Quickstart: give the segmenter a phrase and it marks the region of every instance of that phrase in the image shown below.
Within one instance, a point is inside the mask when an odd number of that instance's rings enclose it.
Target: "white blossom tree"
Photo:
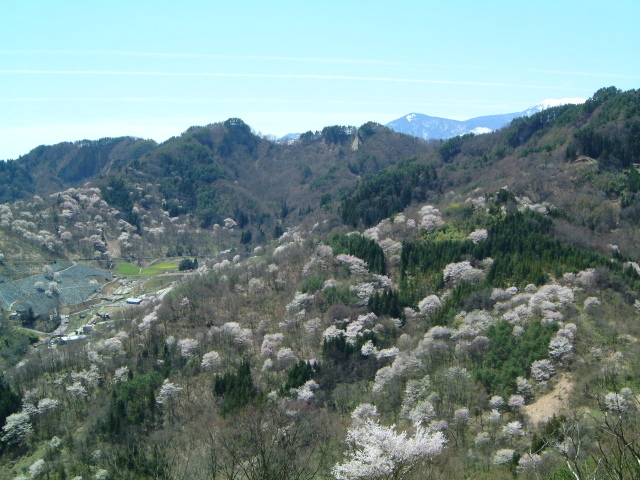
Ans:
[[[405,432],[397,433],[395,425],[385,426],[381,425],[375,420],[368,419],[363,422],[354,424],[348,431],[346,442],[349,446],[345,462],[336,464],[331,472],[339,480],[366,479],[385,479],[389,480],[403,478],[423,462],[427,462],[443,451],[446,441],[442,432],[431,432],[422,427],[417,427],[412,436]]]
[[[471,239],[474,244],[478,244],[487,239],[488,237],[488,233],[486,229],[478,229],[474,231],[469,235],[469,239]]]
[[[492,463],[496,465],[506,465],[512,462],[514,458],[515,451],[512,449],[501,449],[496,451],[492,459]]]
[[[24,412],[19,412],[10,415],[6,418],[4,428],[3,426],[1,440],[10,445],[22,442],[32,431],[32,425],[28,413]]]
[[[542,360],[534,361],[531,366],[531,375],[536,381],[541,382],[549,380],[555,373],[555,368],[552,362],[546,358]]]
[[[502,436],[512,439],[516,437],[523,436],[524,433],[521,422],[517,421],[513,421],[503,426],[502,431]]]
[[[449,264],[444,268],[443,275],[445,281],[455,285],[464,282],[476,282],[481,280],[484,274],[483,271],[475,268],[467,261]]]
[[[30,466],[28,470],[29,474],[31,478],[36,478],[40,476],[45,470],[45,460],[43,459],[39,459]]]
[[[439,297],[435,295],[429,295],[419,302],[418,307],[421,314],[429,316],[436,312],[441,306],[441,301]]]
[[[218,352],[214,351],[211,351],[202,356],[201,367],[205,369],[209,369],[214,370],[219,368],[222,364],[222,358]]]
[[[604,405],[606,409],[612,412],[624,412],[627,410],[628,406],[626,399],[621,395],[617,393],[613,392],[608,392],[605,396],[604,401]]]

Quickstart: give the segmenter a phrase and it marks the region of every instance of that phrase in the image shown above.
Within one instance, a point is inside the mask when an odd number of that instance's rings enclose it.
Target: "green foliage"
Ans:
[[[400,318],[404,317],[403,309],[411,304],[406,304],[402,301],[398,292],[394,290],[386,290],[381,293],[376,292],[374,295],[370,297],[368,304],[369,309],[374,313],[379,316],[385,315],[394,318]]]
[[[250,127],[239,118],[231,118],[222,123],[226,129],[221,143],[218,147],[218,152],[222,157],[229,156],[240,149],[246,150],[250,155],[254,154],[258,145],[258,138],[252,134]]]
[[[490,157],[494,157],[499,160],[503,159],[507,154],[509,152],[509,148],[505,145],[499,145],[491,152]]]
[[[0,161],[0,203],[5,203],[14,201],[33,193],[35,189],[35,183],[27,168],[22,164],[16,161]]]
[[[126,221],[139,229],[140,222],[137,214],[133,212],[135,193],[135,189],[130,188],[122,177],[113,176],[115,177],[110,177],[106,187],[101,189],[104,198],[106,202],[120,210],[124,216]]]
[[[94,141],[84,140],[76,142],[65,142],[50,146],[41,145],[14,161],[0,161],[0,203],[8,202],[23,198],[33,194],[49,194],[55,191],[64,190],[65,186],[82,184],[84,179],[96,176],[108,164],[113,172],[128,161],[134,166],[138,158],[156,146],[156,142],[128,137],[104,138]]]
[[[597,108],[603,104],[621,93],[621,91],[612,85],[611,87],[604,87],[595,92],[594,95],[585,102],[584,107],[584,111],[590,114]]]
[[[351,172],[355,175],[360,175],[374,174],[379,172],[380,168],[379,161],[375,155],[364,155],[357,160],[349,162],[348,167]]]
[[[505,205],[508,203],[515,203],[516,199],[516,195],[510,190],[506,188],[501,188],[496,195],[495,202],[499,205]]]
[[[593,158],[598,159],[600,167],[607,169],[617,169],[630,168],[634,162],[640,157],[640,122],[636,122],[632,124],[627,133],[620,132],[612,134],[599,132],[592,124],[576,132],[574,136],[578,143],[578,149],[579,153]]]
[[[540,146],[524,148],[517,157],[519,158],[525,158],[535,153],[539,153],[543,152],[549,154],[559,146],[563,143],[561,141],[559,144],[549,145],[550,144]]]
[[[558,327],[553,324],[543,324],[538,321],[528,323],[523,333],[517,336],[513,334],[513,326],[504,320],[488,328],[485,334],[490,340],[490,350],[483,358],[481,363],[474,370],[475,377],[487,390],[491,394],[500,394],[507,395],[515,393],[515,381],[518,376],[527,377],[530,365],[535,361],[547,358],[549,343]]]
[[[20,312],[19,316],[20,324],[24,327],[29,328],[33,327],[37,318],[31,306],[28,307],[28,308]]]
[[[22,357],[26,354],[30,346],[40,340],[35,334],[27,333],[21,329],[8,326],[5,318],[0,321],[0,371],[4,371],[10,367],[18,363]]]
[[[341,203],[341,215],[343,222],[355,227],[361,222],[366,228],[376,224],[381,220],[401,211],[412,202],[424,201],[427,197],[428,191],[435,191],[439,189],[438,177],[435,168],[436,167],[415,163],[416,157],[399,163],[395,168],[388,169],[365,180],[354,193],[343,197]]]
[[[246,230],[242,232],[240,239],[241,244],[245,245],[251,243],[251,242],[253,238],[252,232],[250,230]]]
[[[376,241],[368,239],[361,235],[357,234],[343,235],[345,234],[336,234],[330,240],[328,244],[332,246],[334,255],[343,254],[348,254],[359,258],[367,262],[368,269],[373,273],[384,274],[386,270],[384,252]]]
[[[291,211],[291,210],[287,204],[286,200],[282,201],[280,217],[284,221]]]
[[[640,193],[629,193],[623,195],[620,202],[621,204],[620,219],[625,220],[631,223],[636,225],[640,224]]]
[[[534,213],[515,213],[507,216],[490,227],[487,240],[478,245],[476,256],[480,258],[492,257],[494,262],[487,276],[487,281],[493,286],[522,285],[528,283],[540,284],[546,281],[546,273],[557,275],[567,271],[577,271],[598,266],[610,266],[611,262],[605,257],[590,251],[563,244],[549,236],[552,224],[549,218]]]
[[[274,229],[274,233],[273,235],[276,239],[283,235],[284,231],[284,229],[281,223],[279,223],[279,222],[275,224]]]
[[[320,136],[320,132],[316,131],[316,132],[309,130],[309,131],[302,133],[299,138],[299,141],[303,144],[307,145],[311,143],[316,140]]]
[[[486,284],[476,284],[465,283],[456,286],[452,291],[451,295],[447,296],[445,301],[442,305],[432,316],[430,322],[431,325],[446,325],[450,324],[452,319],[459,311],[464,302],[473,294],[486,288]]]
[[[524,144],[535,135],[541,136],[545,132],[568,112],[576,107],[573,105],[565,105],[561,106],[548,108],[529,117],[520,117],[513,120],[507,131],[506,138],[508,146],[515,148]]]
[[[327,194],[323,194],[320,200],[320,207],[329,207],[332,201],[332,195],[329,193],[325,193]]]
[[[353,305],[356,300],[356,296],[350,289],[348,285],[342,285],[338,286],[334,286],[325,288],[321,291],[326,300],[329,305],[341,304],[348,305]]]
[[[194,260],[187,258],[183,258],[180,262],[178,267],[179,271],[194,270],[198,268],[198,262],[197,258],[192,259]]]
[[[239,228],[242,229],[244,228],[248,225],[249,221],[249,217],[244,211],[239,208],[235,208],[234,211],[234,216]]]
[[[128,380],[118,385],[114,390],[111,408],[106,426],[106,433],[111,435],[120,433],[123,427],[128,425],[143,426],[151,426],[157,409],[155,392],[160,386],[163,380],[163,376],[157,370],[146,373],[134,375]]]
[[[321,131],[322,136],[328,144],[339,144],[343,143],[348,140],[350,136],[355,134],[358,130],[354,127],[349,127],[334,125],[336,126],[330,126],[323,128],[322,133]]]
[[[493,263],[487,274],[486,282],[489,287],[500,287],[533,283],[539,285],[545,282],[549,274],[559,275],[567,271],[577,271],[598,266],[612,266],[610,260],[599,254],[572,246],[563,244],[549,236],[553,224],[550,218],[527,211],[509,214],[503,217],[495,217],[488,229],[488,238],[476,246],[469,240],[435,242],[431,240],[424,240],[418,244],[410,243],[404,245],[401,257],[401,279],[438,276],[447,264],[458,262],[463,258],[468,257],[478,260],[492,257]]]
[[[306,361],[300,360],[294,365],[288,373],[287,379],[282,388],[282,393],[288,393],[290,389],[300,387],[309,380],[311,380],[319,371],[319,365]]]
[[[324,282],[324,278],[320,276],[313,276],[306,279],[300,284],[299,289],[302,293],[311,293],[309,294],[315,293],[320,290],[323,286]]]
[[[356,338],[354,343],[350,343],[344,336],[340,336],[324,340],[322,350],[322,369],[315,378],[324,391],[330,391],[339,383],[353,383],[363,380],[373,380],[380,365],[374,356],[366,357],[360,354],[362,346],[370,340],[376,347],[381,347],[381,343],[374,332],[369,332]]]
[[[640,174],[635,167],[631,167],[627,179],[627,188],[628,192],[634,193],[638,193],[640,190]]]
[[[258,392],[252,381],[250,366],[248,361],[243,360],[236,372],[228,372],[222,375],[216,375],[214,382],[213,389],[215,395],[222,397],[223,400],[221,409],[224,414],[229,413],[242,407],[250,402],[258,396]]]
[[[308,165],[304,164],[299,164],[298,167],[301,176],[300,181],[301,184],[306,184],[311,177],[312,175],[312,171],[311,169]]]
[[[147,438],[131,434],[110,445],[109,456],[110,470],[117,473],[117,477],[110,474],[109,478],[114,478],[144,480],[169,480],[170,464],[164,451]],[[74,477],[70,474],[54,477],[47,473],[47,480],[66,480]],[[91,469],[87,469],[86,476],[81,478],[90,478]]]
[[[313,180],[308,187],[312,190],[319,190],[326,187],[332,181],[336,180],[336,174],[338,170],[338,167],[334,165],[329,168],[326,173]]]
[[[0,375],[0,429],[4,426],[6,417],[20,410],[21,406],[21,397],[18,392],[14,392],[8,384],[4,381],[4,377]]]
[[[600,90],[591,98],[599,97],[594,103],[601,107],[597,117],[597,124],[604,124],[609,122],[624,121],[636,116],[640,115],[640,90],[631,90],[623,92],[614,87]],[[592,98],[585,105],[591,108]]]
[[[323,358],[338,363],[345,361],[360,349],[354,344],[348,342],[345,336],[338,336],[333,338],[324,340],[322,350]]]
[[[567,420],[566,416],[562,415],[558,416],[554,414],[542,427],[539,435],[535,433],[532,436],[531,452],[538,453],[546,448],[549,443],[557,444],[564,441],[563,425]]]
[[[370,137],[374,136],[378,132],[385,128],[384,126],[378,123],[374,122],[367,122],[360,127],[357,132],[359,137],[363,139],[363,140]]]
[[[249,144],[246,148],[252,150],[255,146],[252,141],[245,138],[247,127],[231,125],[224,129],[222,142],[216,143],[210,128],[194,129],[153,152],[153,159],[160,172],[161,191],[166,201],[165,207],[173,217],[188,212],[196,213],[205,227],[221,220],[222,215],[219,211],[222,203],[217,190],[213,184],[226,176],[219,164],[219,156],[229,156],[244,142]],[[179,205],[171,200],[180,199]]]
[[[575,476],[572,472],[568,467],[561,467],[545,476],[543,480],[574,480]]]
[[[451,161],[454,157],[460,153],[465,142],[475,137],[474,133],[470,133],[461,136],[457,136],[450,139],[445,142],[438,150],[444,161],[447,162]]]

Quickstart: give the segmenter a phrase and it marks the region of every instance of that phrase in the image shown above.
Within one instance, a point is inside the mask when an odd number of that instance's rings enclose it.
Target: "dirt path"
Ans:
[[[568,400],[573,387],[570,375],[566,374],[559,377],[554,389],[550,392],[544,395],[531,405],[525,406],[525,412],[529,418],[531,423],[535,424],[548,421],[553,415],[559,413],[568,407]]]
[[[117,240],[111,239],[107,239],[109,240],[106,240],[108,252],[112,255],[113,258],[120,258],[121,254],[120,244]]]

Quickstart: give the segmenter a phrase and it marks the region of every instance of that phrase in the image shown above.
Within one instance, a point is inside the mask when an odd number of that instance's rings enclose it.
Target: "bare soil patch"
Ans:
[[[529,405],[525,406],[525,411],[531,423],[535,424],[548,421],[554,414],[558,414],[567,409],[569,397],[574,386],[569,375],[566,374],[559,377],[554,389],[541,397],[535,402]]]

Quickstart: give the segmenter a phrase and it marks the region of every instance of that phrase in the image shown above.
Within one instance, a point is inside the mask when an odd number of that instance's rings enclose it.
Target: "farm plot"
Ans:
[[[147,267],[139,267],[130,263],[122,263],[118,264],[117,269],[118,274],[131,276],[140,275],[154,275],[178,269],[178,265],[170,262],[161,262],[163,263],[154,264]]]
[[[41,274],[28,277],[18,281],[0,284],[0,305],[5,309],[27,308],[31,307],[35,314],[45,315],[58,306],[72,305],[84,302],[101,289],[102,285],[101,281],[109,278],[110,274],[106,271],[84,265],[67,263],[54,265],[52,269],[55,280],[48,278]]]

